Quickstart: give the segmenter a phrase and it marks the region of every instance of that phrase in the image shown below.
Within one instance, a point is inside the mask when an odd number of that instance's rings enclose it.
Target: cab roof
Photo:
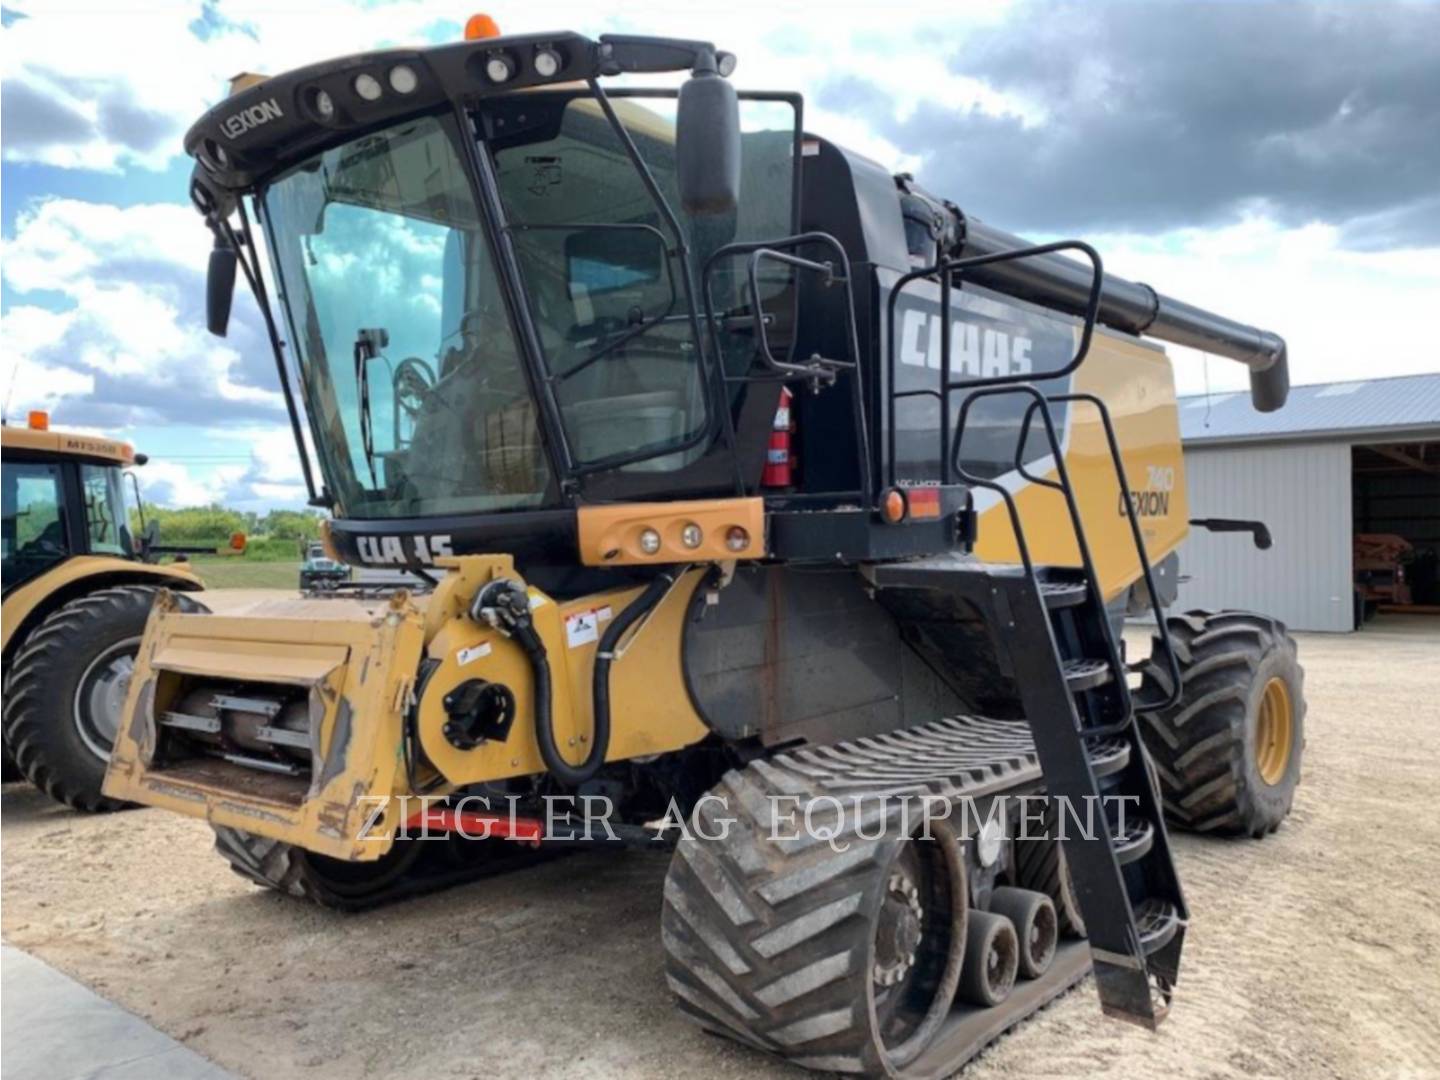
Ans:
[[[126,442],[82,433],[51,430],[40,430],[6,425],[0,428],[0,444],[7,453],[13,450],[27,451],[32,454],[64,456],[103,461],[122,466],[135,464],[134,448]]]

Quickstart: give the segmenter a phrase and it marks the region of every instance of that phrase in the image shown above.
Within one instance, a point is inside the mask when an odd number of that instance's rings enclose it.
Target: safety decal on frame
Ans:
[[[612,609],[608,606],[574,612],[565,617],[566,638],[568,648],[575,648],[598,640],[600,624],[612,618]]]
[[[463,666],[490,654],[492,645],[488,642],[483,642],[474,646],[460,649],[456,655],[459,666]]]

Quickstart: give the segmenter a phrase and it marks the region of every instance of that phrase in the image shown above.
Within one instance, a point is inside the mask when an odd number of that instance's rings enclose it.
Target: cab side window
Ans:
[[[113,467],[87,465],[81,466],[81,485],[91,552],[124,556],[131,555],[129,529],[120,471]]]
[[[6,465],[3,471],[3,564],[3,583],[6,591],[37,576],[69,555],[59,466],[51,464],[14,463]]]

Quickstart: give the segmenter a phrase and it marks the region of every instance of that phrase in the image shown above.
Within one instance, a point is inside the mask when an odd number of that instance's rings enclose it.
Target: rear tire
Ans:
[[[14,659],[8,682],[3,714],[3,741],[24,776],[53,798],[80,811],[104,813],[133,805],[103,796],[101,788],[134,661],[157,590],[156,586],[130,585],[99,590],[69,602],[56,609],[31,632]]]
[[[1259,837],[1275,831],[1290,812],[1300,777],[1306,707],[1296,645],[1281,622],[1261,615],[1236,611],[1192,612],[1166,620],[1180,667],[1183,693],[1176,707],[1139,714],[1142,734],[1158,777],[1167,818],[1176,825],[1198,832]],[[1142,696],[1162,696],[1171,684],[1167,668],[1153,655],[1144,668]]]
[[[22,779],[23,775],[9,750],[8,743],[0,744],[0,782],[7,783]]]

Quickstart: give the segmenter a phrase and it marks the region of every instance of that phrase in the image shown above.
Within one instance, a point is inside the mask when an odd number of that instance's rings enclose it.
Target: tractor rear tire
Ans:
[[[1266,616],[1238,611],[1194,611],[1166,620],[1181,672],[1182,694],[1178,703],[1167,710],[1139,713],[1142,735],[1159,780],[1166,816],[1173,824],[1196,832],[1259,837],[1275,831],[1290,812],[1300,777],[1304,735],[1303,670],[1298,662],[1296,644],[1282,623]],[[1162,697],[1171,685],[1168,668],[1159,660],[1158,643],[1144,669],[1141,696]]]
[[[74,599],[55,610],[32,631],[16,655],[8,678],[3,713],[3,740],[24,776],[49,796],[79,811],[109,812],[133,805],[103,796],[101,788],[134,661],[157,590],[155,586],[127,585],[108,588]]]

